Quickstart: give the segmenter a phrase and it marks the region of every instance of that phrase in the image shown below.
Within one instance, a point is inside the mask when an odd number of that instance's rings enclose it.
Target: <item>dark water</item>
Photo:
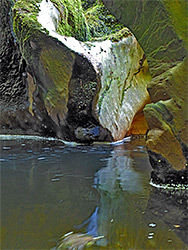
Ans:
[[[120,146],[84,146],[68,147],[56,142],[40,142],[25,140],[1,141],[1,155],[0,159],[1,171],[1,249],[56,249],[61,236],[70,231],[82,233],[89,233],[94,236],[101,235],[106,236],[88,249],[187,249],[187,208],[185,194],[178,194],[164,193],[154,188],[149,185],[151,171],[143,140],[135,140]]]

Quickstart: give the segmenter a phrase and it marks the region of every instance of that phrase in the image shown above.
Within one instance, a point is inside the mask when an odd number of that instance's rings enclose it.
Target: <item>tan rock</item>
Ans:
[[[149,150],[151,150],[156,153],[161,155],[166,159],[167,159],[174,169],[179,170],[185,168],[186,161],[183,155],[182,150],[178,141],[175,137],[169,127],[165,130],[159,129],[153,129],[148,131],[146,145]]]

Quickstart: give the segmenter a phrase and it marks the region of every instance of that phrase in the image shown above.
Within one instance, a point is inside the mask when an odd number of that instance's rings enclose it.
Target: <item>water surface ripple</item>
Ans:
[[[88,233],[93,236],[104,235],[104,239],[99,240],[89,249],[187,249],[187,204],[186,193],[164,193],[157,189],[149,186],[151,170],[143,139],[138,139],[125,142],[121,145],[101,145],[85,146],[79,145],[75,146],[65,145],[59,141],[48,141],[44,140],[36,141],[23,139],[16,140],[1,140],[0,166],[1,170],[1,249],[56,249],[61,236],[68,232]]]

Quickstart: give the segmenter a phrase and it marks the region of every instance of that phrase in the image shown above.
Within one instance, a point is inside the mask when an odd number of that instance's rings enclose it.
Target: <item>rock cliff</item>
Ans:
[[[13,18],[13,34],[16,39],[15,43],[25,66],[25,70],[21,71],[25,102],[22,116],[15,125],[15,129],[24,129],[23,133],[27,133],[26,122],[31,126],[30,130],[35,133],[56,136],[60,138],[85,142],[120,140],[130,131],[135,115],[143,109],[144,105],[150,101],[147,89],[147,84],[151,79],[146,58],[144,53],[133,34],[126,28],[118,24],[114,26],[115,32],[108,27],[106,36],[100,37],[98,32],[94,31],[90,20],[93,13],[91,9],[87,10],[86,19],[80,1],[73,0],[68,3],[64,1],[26,1],[20,0],[15,2],[12,12]],[[5,114],[1,122],[6,131],[7,127],[11,127],[11,118],[20,115],[12,110],[7,122],[7,112],[5,108]],[[92,32],[98,36],[91,39]],[[79,16],[75,9],[80,9]],[[95,8],[99,12],[97,4]],[[41,127],[37,132],[37,126]],[[10,99],[14,100],[12,94]],[[102,24],[105,25],[106,19]],[[35,120],[38,122],[36,126]]]
[[[187,183],[188,149],[188,116],[187,107],[188,103],[187,60],[187,48],[188,44],[187,31],[187,23],[188,17],[187,15],[188,5],[187,1],[182,0],[174,1],[165,0],[155,1],[130,1],[124,0],[120,1],[116,0],[103,0],[108,9],[117,17],[119,21],[130,28],[137,38],[140,44],[144,50],[149,64],[152,79],[148,85],[148,89],[152,104],[148,104],[144,109],[144,113],[149,129],[147,136],[146,142],[151,164],[155,171],[152,174],[153,181],[157,183]]]

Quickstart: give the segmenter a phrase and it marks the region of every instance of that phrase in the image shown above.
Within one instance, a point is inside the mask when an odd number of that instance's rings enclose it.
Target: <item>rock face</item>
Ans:
[[[29,109],[28,98],[28,93],[26,75],[26,62],[22,55],[20,51],[19,45],[16,41],[16,38],[14,34],[12,29],[11,8],[11,1],[3,0],[0,3],[0,10],[1,8],[0,17],[1,20],[0,25],[0,91],[0,127],[1,133],[14,133],[21,134],[25,133],[34,135],[37,134],[49,135],[53,136],[55,135],[52,130],[52,126],[51,122],[47,118],[47,113],[43,105],[38,97],[38,106],[39,108],[34,118],[27,109]]]
[[[145,52],[149,65],[151,74],[153,78],[148,85],[148,89],[152,103],[145,106],[144,113],[149,129],[146,142],[151,164],[155,171],[152,174],[153,181],[159,183],[186,183],[187,179],[188,153],[188,116],[187,107],[188,103],[187,60],[186,56],[188,43],[187,34],[187,13],[188,5],[187,1],[180,0],[176,1],[163,0],[159,1],[130,1],[124,0],[120,1],[114,0],[102,0],[108,8],[121,22],[132,30]]]
[[[106,6],[114,16],[116,16],[118,20],[129,28],[133,32],[147,56],[148,64],[149,62],[150,71],[152,76],[156,76],[160,74],[170,68],[174,66],[186,56],[186,51],[182,40],[182,36],[187,36],[186,30],[187,20],[186,22],[187,10],[187,2],[183,0],[173,1],[175,0],[166,0],[152,1],[148,0],[140,1],[134,0],[130,1],[126,0],[102,0]],[[174,23],[169,15],[170,8],[174,11],[174,15],[176,19],[177,25],[179,25],[181,30],[181,37],[177,35],[176,31],[180,29],[174,27]]]
[[[131,127],[132,122],[135,115],[138,111],[143,109],[144,105],[149,102],[149,96],[147,90],[147,83],[150,81],[151,77],[149,73],[148,66],[145,56],[135,37],[130,33],[129,36],[118,42],[103,41],[100,46],[104,52],[100,59],[101,68],[100,72],[101,76],[100,80],[101,84],[97,105],[97,112],[100,124],[104,127],[108,128],[115,140],[123,139]]]
[[[103,38],[99,38],[95,41],[82,42],[73,37],[63,36],[57,33],[62,23],[62,19],[67,12],[63,9],[54,1],[38,1],[38,3],[34,3],[30,0],[30,6],[25,1],[20,0],[15,3],[13,10],[13,30],[17,40],[18,51],[23,59],[25,67],[21,72],[22,76],[23,88],[27,90],[24,95],[25,101],[23,104],[24,110],[21,121],[15,124],[15,129],[21,129],[20,124],[22,121],[25,133],[27,133],[25,126],[27,122],[31,127],[31,132],[35,128],[34,133],[40,127],[38,134],[47,135],[51,135],[68,140],[73,140],[85,142],[89,142],[97,140],[108,141],[121,139],[127,134],[131,127],[132,122],[137,112],[143,109],[144,105],[149,102],[149,95],[147,91],[147,84],[151,78],[148,69],[148,65],[145,56],[134,35],[126,28],[113,35]],[[89,35],[86,21],[81,14],[81,27],[74,30],[75,36],[82,40],[86,40]],[[1,125],[7,128],[7,123],[1,118]],[[17,113],[11,110],[12,116],[16,117]],[[80,0],[74,2],[80,6]],[[83,28],[86,27],[84,32],[80,32]],[[13,96],[10,97],[14,100]]]

